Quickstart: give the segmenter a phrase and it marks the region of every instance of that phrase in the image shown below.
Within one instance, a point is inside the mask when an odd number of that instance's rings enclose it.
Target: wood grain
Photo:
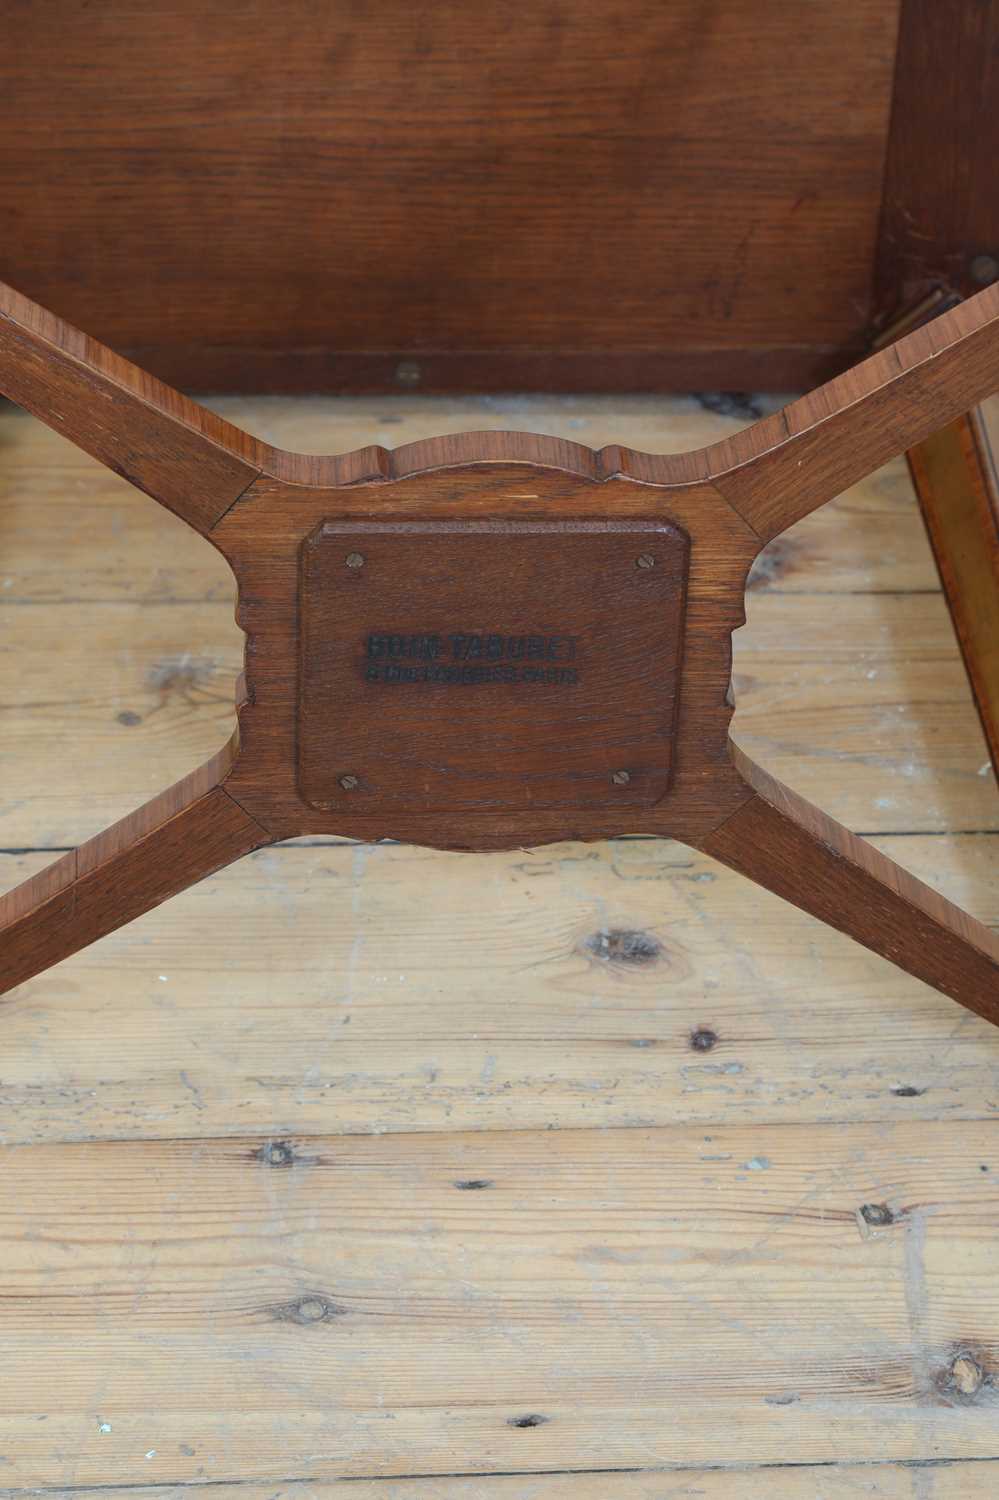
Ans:
[[[138,488],[148,492],[200,532],[207,532],[260,473],[265,450],[261,445],[0,282],[0,393],[39,417]]]
[[[4,575],[21,601],[63,600],[67,577],[80,600],[129,599],[145,603],[233,597],[232,577],[219,556],[136,495],[131,487],[64,440],[0,405],[0,494],[5,510]],[[419,397],[313,399],[213,397],[209,404],[230,423],[284,448],[305,452],[353,451],[456,430],[505,430],[520,424],[540,433],[573,435],[595,450],[612,442],[651,452],[680,452],[705,446],[765,415],[776,398],[746,400],[642,397],[550,396],[500,399],[468,398],[435,403]],[[841,497],[809,516],[771,548],[754,574],[753,590],[815,594],[936,591],[939,581],[920,529],[907,524],[914,501],[905,463],[898,461],[859,481]],[[35,542],[43,526],[48,530],[45,550]]]
[[[65,856],[27,882],[0,896],[0,989],[6,992],[54,962],[64,958],[251,850],[269,842],[268,836],[221,787],[233,763],[233,751],[228,748],[187,778]]]
[[[934,1500],[982,1500],[995,1484],[999,1465],[987,1462],[964,1463],[947,1461],[921,1466],[891,1464],[772,1466],[750,1469],[730,1465],[617,1473],[606,1472],[533,1475],[529,1483],[530,1500],[655,1500],[690,1495],[719,1500],[816,1500],[816,1483],[821,1483],[823,1500],[855,1500],[873,1492],[887,1500],[916,1500],[927,1470],[931,1469]],[[524,1500],[524,1476],[474,1476],[421,1479],[310,1481],[309,1490],[319,1500],[463,1500]],[[214,1500],[269,1500],[275,1485],[239,1480],[238,1486],[221,1483],[213,1487]],[[54,1490],[55,1495],[93,1500],[104,1490]],[[120,1488],[122,1500],[138,1500],[149,1491],[140,1486]]]
[[[999,6],[991,0],[972,6],[934,4],[931,0],[908,0],[902,5],[882,223],[876,270],[877,321],[889,339],[901,319],[932,315],[932,309],[999,280],[999,217],[987,181],[997,142],[992,112],[982,107],[999,82]],[[999,621],[996,484],[982,422],[976,413],[952,412],[956,420],[910,450],[909,459],[994,764],[999,753],[996,656]]]
[[[3,1002],[4,1067],[0,1101],[0,1139],[10,1142],[227,1136],[251,1130],[277,1140],[294,1134],[556,1129],[825,1122],[990,1121],[997,1107],[993,1029],[920,982],[706,857],[664,840],[625,840],[505,854],[454,855],[402,846],[288,845],[258,852],[21,987]],[[879,838],[877,848],[999,928],[999,839],[949,836]],[[45,854],[0,856],[0,885],[42,868]]]
[[[460,849],[507,848],[571,837],[661,830],[681,838],[738,805],[748,794],[726,760],[725,738],[732,711],[728,696],[732,631],[744,621],[743,585],[759,541],[711,485],[664,479],[660,490],[617,474],[626,458],[617,448],[596,454],[580,445],[531,434],[464,433],[365,454],[301,459],[302,479],[261,477],[213,531],[212,539],[231,563],[239,584],[238,622],[247,634],[248,702],[240,714],[241,754],[229,784],[230,794],[277,837],[332,833],[368,840],[389,837]],[[299,648],[300,548],[318,527],[332,522],[387,527],[430,516],[439,521],[649,522],[670,526],[690,537],[692,563],[687,581],[679,699],[684,706],[675,728],[670,791],[649,809],[617,805],[610,780],[604,803],[582,808],[527,808],[499,797],[475,809],[364,804],[325,811],[305,802],[294,768],[302,726],[296,669]],[[571,615],[590,609],[591,585],[568,576],[567,593],[577,590]],[[474,753],[487,756],[503,721],[497,709],[496,726],[481,725]],[[449,715],[439,714],[442,728],[456,732]],[[342,649],[334,634],[326,650]],[[352,768],[363,782],[365,767]],[[639,709],[632,698],[626,715]],[[491,590],[481,604],[494,604]]]
[[[884,462],[915,445],[999,390],[999,287],[990,287],[742,434],[704,455],[710,477],[764,540],[768,540]]]
[[[298,633],[298,787],[304,802],[351,817],[356,808],[474,812],[489,806],[535,810],[605,807],[608,786],[628,817],[659,802],[670,786],[684,643],[689,540],[676,526],[651,520],[514,520],[351,521],[324,523],[302,544]]]
[[[925,1123],[910,1126],[689,1130],[293,1139],[277,1150],[255,1137],[219,1142],[31,1147],[5,1152],[1,1178],[7,1236],[0,1276],[11,1399],[0,1425],[12,1485],[73,1485],[199,1481],[692,1466],[725,1435],[725,1463],[833,1462],[845,1454],[875,1461],[991,1457],[995,1441],[996,1301],[992,1242],[999,1222],[994,1127]]]
[[[792,595],[750,594],[747,627],[735,637],[735,738],[748,754],[796,791],[858,832],[986,831],[999,827],[999,812],[988,755],[944,599],[930,592],[813,597],[802,593]]]
[[[389,837],[460,850],[497,849],[642,831],[676,838],[711,851],[789,897],[801,880],[803,901],[879,952],[991,1020],[999,954],[993,935],[779,785],[730,747],[732,633],[743,621],[746,578],[765,541],[818,506],[901,443],[916,443],[999,383],[999,290],[992,289],[921,327],[844,377],[723,444],[682,455],[647,455],[614,445],[599,451],[534,433],[466,433],[326,458],[276,451],[234,499],[223,484],[218,520],[208,530],[238,578],[237,621],[247,634],[232,758],[220,807],[232,799],[266,843],[301,834],[337,833],[371,841]],[[466,673],[434,679],[433,694],[364,664],[365,641],[393,642],[561,643],[581,664],[564,672],[564,703],[538,716],[535,680],[513,667],[515,694],[493,668],[459,701]],[[9,361],[14,390],[30,355],[46,375],[57,428],[84,372],[102,391],[115,359],[13,294],[6,301],[16,336]],[[6,902],[11,959],[5,988],[38,970],[43,953],[35,931],[57,933],[58,922],[38,924],[31,888]],[[184,399],[149,388],[151,452],[176,428],[186,441],[195,426]],[[158,883],[169,894],[205,868],[169,843],[178,871]],[[101,934],[124,919],[113,878],[102,883]],[[632,594],[663,617],[664,638],[637,631]],[[624,533],[644,527],[657,539],[630,562]],[[134,420],[129,406],[97,420],[114,438]],[[58,897],[73,904],[88,876],[76,866]],[[767,824],[779,834],[776,864],[758,841]],[[656,663],[664,690],[650,705],[647,673]],[[944,939],[945,958],[927,959],[926,934]],[[863,903],[876,892],[881,919],[874,930]],[[51,947],[58,959],[80,944],[72,937]],[[179,471],[197,472],[195,455],[186,453]],[[221,427],[209,413],[196,434]],[[76,363],[66,367],[60,351],[73,346]]]
[[[3,562],[0,566],[0,668],[2,672],[0,848],[66,848],[93,835],[214,754],[233,728],[233,687],[244,643],[233,621],[234,581],[222,557],[176,519],[80,454],[43,428],[12,412],[0,420],[0,494],[4,508]],[[891,834],[999,827],[994,790],[979,772],[988,759],[945,607],[937,593],[939,583],[902,463],[853,488],[842,501],[809,517],[765,554],[748,598],[749,624],[734,637],[738,739],[753,757],[852,829]],[[638,439],[690,440],[705,436],[704,415],[677,401],[672,415],[622,419]],[[287,402],[230,405],[236,419],[256,417],[276,434],[305,437],[309,429],[271,416]],[[380,431],[376,414],[365,410],[363,423],[336,429],[348,445]],[[341,415],[333,402],[315,406],[312,431],[324,438]],[[578,407],[543,404],[537,420],[577,422]],[[61,736],[69,733],[78,752],[67,761]],[[413,413],[399,427],[411,433],[419,416]]]
[[[711,833],[699,847],[724,863],[849,934],[999,1026],[999,935],[949,902],[766,773],[735,747],[736,764],[757,795]]]
[[[910,466],[987,741],[995,768],[999,765],[999,489],[986,428],[980,412],[973,411],[909,452]]]
[[[982,107],[999,86],[999,6],[992,0],[969,5],[928,0],[904,0],[900,12],[894,95],[886,165],[884,205],[876,266],[878,310],[883,318],[914,304],[932,288],[945,287],[968,293],[999,274],[999,270],[979,269],[979,257],[994,257],[999,249],[999,210],[990,183],[999,136],[992,111]]]
[[[994,1413],[981,1396],[961,1405],[952,1366],[965,1353],[993,1368],[994,1029],[818,922],[676,843],[627,840],[484,856],[325,844],[264,849],[26,984],[5,1000],[0,1136],[48,1147],[6,1154],[5,1256],[3,1441],[11,1493],[32,1483],[93,1500],[109,1477],[130,1495],[183,1480],[270,1498],[289,1478],[332,1498],[649,1500],[692,1489],[715,1500],[815,1500],[879,1492],[893,1499],[985,1500],[994,1486]],[[0,592],[4,849],[0,889],[44,867],[47,845],[84,838],[218,747],[229,716],[224,679],[237,668],[225,562],[192,533],[27,418],[0,413],[5,503]],[[794,734],[768,736],[767,755],[855,828],[882,828],[876,844],[991,924],[999,925],[995,837],[953,833],[992,818],[983,749],[925,540],[899,464],[799,525],[750,592],[750,625],[735,638],[747,741],[782,709]],[[622,433],[635,449],[698,446],[736,425],[689,403],[533,403],[443,412],[405,399],[382,403],[223,402],[227,415],[280,446],[346,450],[457,426],[551,426],[595,446]],[[310,1291],[355,1291],[363,1278],[382,1311],[298,1323],[262,1313]],[[345,1132],[371,1134],[368,1160],[275,1168],[245,1158],[267,1144],[318,1156]],[[436,1355],[428,1393],[447,1405],[393,1408],[394,1385]],[[185,658],[216,661],[213,677],[160,694],[156,668]],[[511,1461],[528,1467],[510,1476],[429,1474],[420,1453],[447,1465]],[[57,727],[78,749],[64,787],[27,771],[52,766]],[[370,1421],[342,1404],[379,1382],[388,1398]],[[579,1324],[573,1265],[600,1273]],[[590,1390],[549,1412],[546,1402],[591,1372]],[[573,1262],[578,1244],[638,1259]],[[332,1477],[384,1473],[403,1453],[416,1478]],[[889,1225],[857,1219],[862,1206],[901,1214]],[[506,1428],[513,1414],[553,1416],[538,1428]],[[581,1155],[551,1156],[566,1125]],[[912,1395],[942,1369],[942,1389],[928,1402]],[[638,1144],[634,1171],[607,1146]],[[493,1175],[494,1188],[451,1189]],[[82,690],[87,658],[101,669]]]
[[[3,847],[41,846],[61,849],[89,838],[210,758],[233,735],[235,717],[234,690],[241,661],[242,637],[233,625],[232,604],[193,605],[167,600],[146,607],[138,600],[98,605],[68,604],[61,610],[48,601],[12,605],[0,614],[0,647],[4,711],[0,716],[0,748],[10,767],[0,800]],[[76,752],[67,757],[64,735],[68,725]],[[170,548],[170,530],[159,537],[159,547]],[[72,574],[64,580],[72,596]]]
[[[892,79],[898,0],[812,3],[805,29],[795,0],[749,9],[739,0],[715,0],[708,26],[699,0],[636,0],[623,23],[615,0],[480,7],[442,0],[418,8],[393,0],[362,7],[254,6],[222,0],[208,12],[194,0],[104,1],[98,20],[85,0],[59,0],[56,7],[7,6],[0,76],[0,130],[5,141],[1,275],[181,387],[218,390],[443,389],[787,389],[813,384],[859,353],[869,305]]]

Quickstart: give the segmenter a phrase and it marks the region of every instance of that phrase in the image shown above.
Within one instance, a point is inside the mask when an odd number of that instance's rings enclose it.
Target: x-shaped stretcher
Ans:
[[[744,590],[750,566],[768,541],[872,471],[999,390],[999,290],[991,288],[754,427],[698,452],[660,456],[520,434],[478,433],[319,458],[282,452],[238,430],[9,289],[0,288],[0,391],[185,520],[219,549],[234,571],[246,651],[234,738],[202,768],[0,899],[0,992],[8,990],[252,850],[296,835],[337,834],[360,840],[394,838],[446,849],[490,850],[635,833],[673,838],[708,853],[999,1025],[999,937],[754,765],[731,740],[731,633],[744,621]]]

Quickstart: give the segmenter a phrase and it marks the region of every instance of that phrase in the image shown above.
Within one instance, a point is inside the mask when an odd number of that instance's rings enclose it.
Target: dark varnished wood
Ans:
[[[907,458],[954,623],[994,767],[999,771],[999,489],[991,450],[981,413],[976,409],[943,428],[909,451]]]
[[[106,465],[172,510],[198,531],[207,532],[261,472],[267,448],[9,288],[0,285],[0,348],[5,394]]]
[[[999,116],[992,106],[999,90],[999,0],[903,0],[900,15],[893,103],[886,163],[883,210],[876,262],[876,307],[881,319],[912,306],[941,286],[969,295],[999,274],[999,198],[995,190],[995,164],[999,150]]]
[[[442,815],[497,807],[530,811],[603,806],[611,783],[621,810],[653,807],[669,788],[681,666],[689,547],[688,537],[664,521],[513,519],[328,521],[302,543],[299,582],[298,682],[298,789],[310,806],[349,816],[361,809],[427,810]],[[518,500],[523,509],[533,505],[522,483]]]
[[[641,830],[650,818],[682,835],[738,804],[745,792],[728,763],[725,746],[732,709],[727,700],[732,631],[744,621],[742,586],[760,542],[711,485],[683,483],[658,488],[620,476],[621,454],[615,449],[597,455],[576,445],[523,434],[466,434],[397,450],[376,460],[378,477],[367,483],[336,485],[339,463],[331,460],[328,483],[294,484],[262,476],[212,533],[239,581],[239,622],[247,634],[248,701],[239,715],[243,752],[230,780],[232,795],[283,837],[302,831],[346,833],[362,839],[389,837],[449,848],[490,848]],[[392,806],[375,803],[364,793],[365,765],[345,765],[330,745],[338,770],[361,777],[361,794],[331,812],[304,803],[296,771],[299,695],[295,663],[299,645],[299,564],[302,542],[328,521],[386,527],[432,517],[443,523],[482,519],[545,523],[568,529],[581,522],[654,522],[676,528],[691,539],[679,697],[683,708],[662,764],[672,769],[669,790],[649,809],[636,808],[630,790],[608,781],[606,796],[587,807],[526,807],[521,795],[493,798],[483,807],[423,810],[420,795]],[[573,620],[592,620],[592,577],[584,576],[563,617],[569,634]],[[503,718],[480,722],[474,756],[485,757],[501,741]],[[609,705],[612,724],[641,707],[641,683],[633,678],[630,699]],[[532,772],[551,774],[549,741],[544,734],[532,743]],[[667,680],[675,673],[681,643],[674,639],[663,665]],[[498,601],[487,583],[480,608],[492,614]],[[454,737],[452,761],[468,753]],[[391,697],[385,697],[383,712],[394,713]],[[355,650],[355,637],[348,631],[347,650]]]
[[[242,455],[241,439],[210,428],[151,384],[141,398],[154,414],[143,429],[130,377],[108,356],[8,296],[0,388],[29,393],[38,413],[105,459],[127,444],[138,470],[160,482],[157,452],[166,431],[172,466],[163,498],[209,537],[236,572],[246,653],[237,745],[199,776],[3,901],[0,985],[13,984],[256,845],[310,832],[399,839],[451,849],[489,849],[634,833],[674,837],[717,855],[990,1019],[999,1021],[999,947],[995,936],[750,765],[729,742],[731,634],[743,622],[745,577],[766,541],[864,473],[999,387],[999,289],[990,289],[765,423],[697,453],[658,457],[611,446],[600,452],[530,434],[469,434],[323,459],[252,448],[256,476],[237,493],[213,494],[201,454]],[[585,674],[561,707],[537,711],[537,682],[521,677],[443,683],[425,700],[420,685],[369,677],[367,649],[372,635],[448,635],[453,631],[485,640],[570,640]],[[88,434],[83,379],[98,403],[97,437]],[[186,488],[173,444],[190,444]]]
[[[703,851],[904,968],[999,1026],[999,935],[978,922],[768,774],[733,745],[733,760],[755,795],[699,844]]]
[[[541,0],[533,6],[453,0],[368,0],[367,4],[174,0],[54,0],[3,5],[0,89],[1,276],[182,388],[227,390],[804,389],[862,354],[877,233],[899,0],[812,0],[804,25],[800,0],[668,0]]]
[[[995,164],[999,143],[999,117],[991,104],[999,88],[999,0],[902,0],[881,228],[875,268],[876,322],[885,340],[901,325],[933,317],[939,309],[999,278],[999,199],[995,191]],[[994,763],[999,766],[999,512],[991,458],[982,422],[969,404],[908,452],[908,459]]]
[[[723,445],[707,451],[714,481],[761,537],[768,540],[895,455],[913,446],[999,388],[999,292],[993,287],[924,326]]]
[[[6,991],[93,942],[271,839],[220,786],[231,767],[234,747],[227,747],[199,770],[0,898],[0,984]]]

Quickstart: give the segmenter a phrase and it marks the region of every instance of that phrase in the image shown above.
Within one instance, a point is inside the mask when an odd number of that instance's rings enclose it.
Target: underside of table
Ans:
[[[248,437],[9,290],[0,303],[0,389],[180,516],[222,551],[239,583],[238,620],[247,636],[236,736],[210,763],[0,900],[0,986],[7,990],[251,850],[293,836],[320,832],[478,851],[638,833],[674,838],[704,851],[843,931],[988,1019],[999,1024],[999,938],[753,764],[729,739],[731,634],[743,621],[747,571],[768,541],[895,454],[925,441],[999,387],[999,291],[989,289],[757,426],[700,452],[660,457],[613,446],[598,451],[528,434],[471,434],[320,459],[285,453]]]

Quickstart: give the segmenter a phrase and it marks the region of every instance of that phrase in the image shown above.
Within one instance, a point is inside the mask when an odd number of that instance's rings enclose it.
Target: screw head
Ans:
[[[969,273],[971,278],[976,284],[984,287],[993,283],[999,279],[999,259],[993,254],[979,254],[972,259],[969,265]]]
[[[362,554],[356,552],[352,552],[345,557],[345,563],[348,568],[354,569],[358,569],[364,566],[365,559]]]
[[[641,555],[637,559],[637,566],[641,569],[649,569],[654,568],[656,561],[655,557],[651,554],[646,553]]]
[[[624,769],[615,771],[612,775],[611,780],[614,785],[622,786],[629,785],[631,778],[630,772]]]
[[[345,774],[339,778],[339,784],[342,789],[346,791],[356,790],[359,785],[359,778],[353,774]]]
[[[419,384],[422,378],[422,370],[420,364],[414,360],[403,360],[398,363],[395,372],[395,380],[397,384],[407,387],[413,387]]]

